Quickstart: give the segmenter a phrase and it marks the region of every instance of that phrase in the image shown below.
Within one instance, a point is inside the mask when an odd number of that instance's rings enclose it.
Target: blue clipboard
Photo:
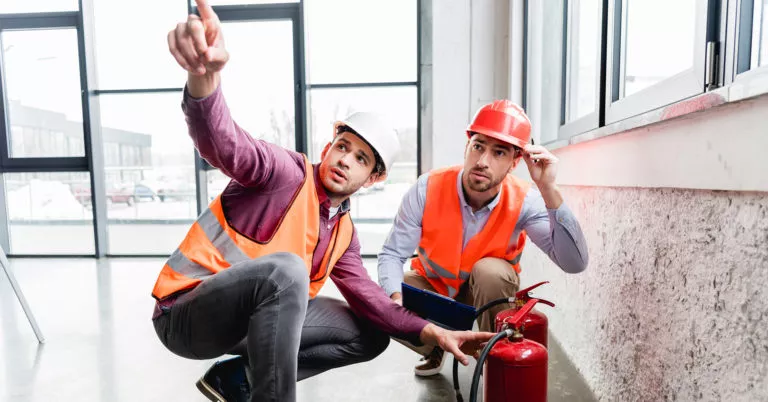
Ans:
[[[457,330],[471,330],[475,319],[476,309],[470,305],[463,304],[445,296],[429,291],[416,288],[405,283],[402,283],[403,306],[407,309],[427,320],[435,324],[448,329]]]

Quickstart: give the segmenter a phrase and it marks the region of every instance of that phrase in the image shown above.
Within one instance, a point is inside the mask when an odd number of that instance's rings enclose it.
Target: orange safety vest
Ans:
[[[494,257],[503,259],[509,262],[516,272],[520,272],[520,260],[527,235],[523,230],[515,240],[512,237],[526,193],[530,187],[529,183],[508,174],[503,182],[498,205],[494,208],[482,230],[469,240],[463,251],[463,221],[457,186],[458,176],[461,170],[461,165],[432,171],[428,178],[425,207],[422,222],[422,233],[418,251],[418,258],[412,259],[412,269],[428,280],[435,290],[444,295],[454,298],[465,281],[469,279],[472,268],[476,262],[485,257]]]
[[[260,242],[243,235],[230,226],[223,209],[220,195],[212,202],[191,227],[182,243],[166,262],[159,275],[152,294],[156,299],[161,300],[185,290],[193,288],[204,280],[237,263],[278,252],[291,252],[303,259],[311,276],[313,257],[319,236],[319,203],[312,166],[305,157],[305,179],[282,217],[275,230],[266,242]],[[334,266],[350,245],[353,233],[353,223],[348,214],[343,214],[335,227],[328,247],[322,260],[321,268],[310,280],[309,297],[314,298],[329,276]]]

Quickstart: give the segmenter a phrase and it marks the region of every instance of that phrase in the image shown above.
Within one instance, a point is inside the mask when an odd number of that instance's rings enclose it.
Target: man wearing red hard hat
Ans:
[[[401,283],[436,292],[477,307],[498,298],[513,297],[519,286],[520,260],[527,236],[565,272],[576,273],[583,271],[588,263],[587,247],[578,221],[565,204],[555,182],[558,159],[544,147],[531,144],[531,124],[521,107],[507,100],[499,100],[481,107],[466,131],[468,139],[464,157],[464,165],[437,169],[423,175],[404,197],[391,231],[379,255],[378,267],[380,284],[392,299],[401,304]],[[415,368],[416,375],[425,376],[437,374],[443,365],[444,352],[434,347]],[[508,307],[501,305],[486,312],[477,320],[481,331],[492,331],[493,319],[498,312]],[[535,186],[510,174],[521,161],[525,161]],[[415,250],[418,256],[411,261],[411,270],[403,273],[403,265]]]

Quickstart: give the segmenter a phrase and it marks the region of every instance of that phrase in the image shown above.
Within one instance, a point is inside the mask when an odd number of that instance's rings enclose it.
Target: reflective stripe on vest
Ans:
[[[167,265],[175,271],[175,272],[188,277],[196,279],[201,279],[212,275],[212,272],[201,265],[191,261],[177,248],[168,260]]]
[[[422,263],[426,263],[426,265],[435,275],[435,277],[440,277],[448,279],[456,279],[456,275],[448,270],[442,267],[438,264],[430,260],[426,255],[426,253],[423,248],[419,247],[419,255],[422,260]]]
[[[200,282],[233,265],[276,252],[290,252],[296,254],[305,262],[309,276],[312,272],[313,258],[319,236],[320,207],[316,191],[312,165],[305,158],[305,180],[296,192],[275,230],[266,242],[258,242],[239,233],[228,224],[221,201],[221,195],[217,197],[193,224],[179,247],[170,257],[161,271],[153,290],[153,296],[158,299],[163,299],[184,290],[197,286]],[[350,245],[354,229],[350,216],[346,212],[340,218],[334,229],[319,270],[311,279],[309,290],[309,296],[314,298],[329,276],[333,267]]]
[[[520,261],[525,243],[526,233],[523,231],[513,239],[514,230],[521,211],[524,198],[530,187],[529,183],[508,175],[502,183],[499,201],[482,229],[463,246],[463,221],[457,183],[461,167],[457,166],[429,172],[426,200],[422,222],[422,235],[418,250],[418,258],[412,260],[412,268],[424,276],[438,292],[449,297],[455,297],[461,287],[470,277],[472,268],[476,262],[485,257],[493,257],[507,260],[515,271],[520,272]]]
[[[243,252],[226,232],[209,207],[203,213],[197,221],[211,243],[219,252],[229,264],[230,266],[249,259],[247,255]]]

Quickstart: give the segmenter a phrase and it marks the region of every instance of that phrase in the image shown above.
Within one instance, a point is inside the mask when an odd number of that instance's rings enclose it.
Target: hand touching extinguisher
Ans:
[[[529,293],[541,285],[549,283],[547,280],[518,291],[514,297],[497,299],[490,302],[479,308],[475,315],[476,319],[492,307],[502,304],[508,303],[513,305],[513,307],[498,313],[495,319],[495,327],[496,331],[502,331],[502,324],[505,319],[515,315],[528,301],[533,299]],[[547,347],[548,325],[548,320],[546,316],[538,311],[534,310],[528,313],[523,319],[524,335],[527,339],[541,343],[545,348]],[[457,402],[463,402],[463,398],[461,394],[458,376],[458,362],[454,357],[453,366],[453,381]]]
[[[477,393],[481,372],[484,378],[484,402],[509,402],[515,400],[530,402],[546,402],[547,392],[548,353],[546,348],[538,342],[524,338],[523,331],[523,321],[536,303],[540,302],[555,307],[552,303],[545,300],[531,299],[518,311],[512,316],[504,319],[504,329],[491,339],[480,354],[473,377],[470,393],[470,402],[477,402]]]

